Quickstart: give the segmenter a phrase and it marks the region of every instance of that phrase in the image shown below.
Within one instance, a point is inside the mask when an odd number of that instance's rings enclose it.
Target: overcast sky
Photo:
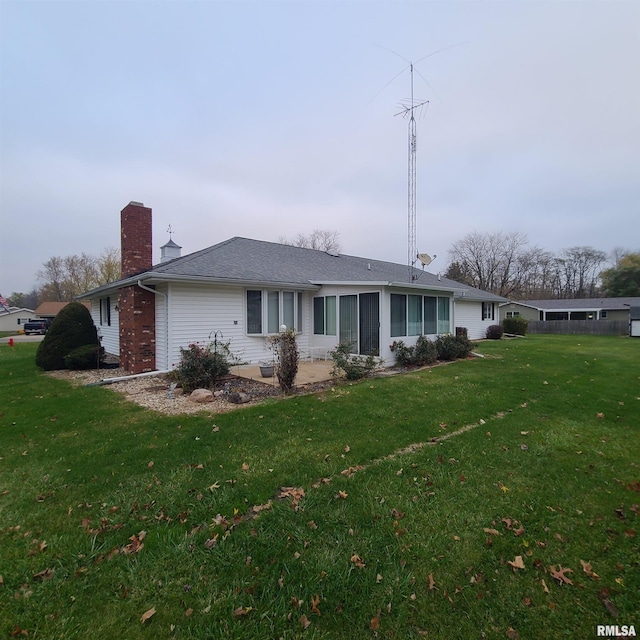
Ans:
[[[409,60],[415,62],[415,97],[430,103],[417,122],[417,249],[438,256],[429,270],[444,271],[450,245],[472,231],[526,232],[531,244],[553,251],[572,246],[639,249],[640,241],[640,2],[509,2],[233,1],[123,1],[41,2],[0,0],[0,293],[27,292],[37,285],[36,272],[49,257],[84,253],[96,255],[119,244],[119,211],[132,199],[153,208],[154,262],[171,226],[184,255],[235,236],[274,241],[318,228],[339,231],[343,253],[407,263],[407,120],[395,115],[410,92]]]

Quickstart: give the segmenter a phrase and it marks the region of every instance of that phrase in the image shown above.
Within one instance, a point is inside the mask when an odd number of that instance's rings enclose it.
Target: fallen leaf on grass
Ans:
[[[428,578],[429,582],[429,587],[428,585],[429,590],[436,590],[437,588],[435,581],[432,574],[429,574]]]
[[[18,625],[15,625],[13,629],[9,634],[10,637],[24,636],[28,636],[28,632],[27,630],[22,628]]]
[[[34,580],[43,580],[52,578],[53,575],[55,570],[50,568],[48,568],[44,570],[37,573],[32,576]]]
[[[188,608],[185,612],[185,616],[188,617],[189,617],[193,614],[193,610],[192,608]]]
[[[350,560],[356,567],[361,568],[365,568],[366,564],[358,554],[353,554],[350,559]]]
[[[283,499],[287,497],[292,497],[291,506],[295,511],[300,511],[299,503],[300,499],[305,496],[305,492],[303,488],[289,487],[281,487],[278,498]]]
[[[299,621],[301,625],[305,630],[310,626],[311,622],[304,614],[300,617]]]
[[[495,529],[491,528],[483,528],[483,531],[488,534],[490,535],[499,536],[500,534],[500,532]]]
[[[540,582],[542,586],[545,593],[550,593],[550,591],[547,586],[544,580],[545,579],[541,579]]]
[[[506,634],[508,639],[515,640],[519,640],[520,637],[518,632],[514,629],[511,627],[509,627]]]
[[[144,623],[152,617],[156,612],[155,606],[151,608],[141,615],[141,622]]]
[[[380,626],[380,610],[378,610],[378,612],[376,616],[371,619],[370,624],[370,629],[374,631],[375,631],[379,630]]]
[[[348,497],[348,493],[344,491],[340,490],[334,497],[336,499],[345,499]]]
[[[590,577],[595,580],[599,580],[600,578],[593,570],[591,564],[582,560],[580,560],[584,573],[585,573]]]
[[[565,573],[573,573],[572,569],[568,568],[563,568],[560,564],[557,571],[554,564],[549,567],[550,574],[562,584],[563,583],[571,585],[573,584],[572,580],[565,575]]]
[[[508,561],[507,563],[514,569],[525,569],[525,567],[522,556],[516,556],[514,560],[512,561]]]
[[[318,615],[322,615],[319,609],[318,608],[318,604],[320,603],[320,599],[319,595],[316,595],[311,597],[311,603],[312,607],[311,609],[311,613],[314,613]]]
[[[136,536],[135,534],[130,537],[131,543],[126,545],[122,549],[122,553],[127,554],[137,553],[145,546],[142,542],[146,536],[146,531],[142,531]]]
[[[609,598],[609,589],[601,589],[599,593],[597,594],[599,599],[602,601],[605,607],[608,612],[612,617],[617,618],[619,614],[616,608],[613,604]]]
[[[238,606],[233,612],[233,617],[238,618],[246,616],[253,610],[253,607],[248,607]]]

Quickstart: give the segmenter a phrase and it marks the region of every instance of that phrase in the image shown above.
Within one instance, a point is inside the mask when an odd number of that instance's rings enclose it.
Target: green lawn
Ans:
[[[38,372],[33,363],[37,344],[0,345],[0,633],[2,637],[81,638],[596,638],[596,624],[634,625],[640,635],[640,533],[637,528],[640,492],[640,340],[614,337],[534,336],[524,339],[481,343],[477,350],[486,356],[409,374],[337,387],[320,395],[288,398],[218,416],[163,416],[128,403],[108,387],[77,388]]]

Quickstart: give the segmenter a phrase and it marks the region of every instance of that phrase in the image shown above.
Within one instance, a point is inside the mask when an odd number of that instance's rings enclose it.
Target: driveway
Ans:
[[[18,334],[20,335],[9,336],[11,337],[0,338],[0,343],[8,343],[10,339],[13,339],[14,343],[29,342],[41,342],[45,336],[41,335],[30,335]]]

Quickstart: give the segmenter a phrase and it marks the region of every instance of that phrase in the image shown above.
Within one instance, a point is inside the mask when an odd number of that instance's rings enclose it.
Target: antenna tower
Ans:
[[[414,86],[413,79],[414,65],[411,61],[409,65],[410,73],[410,99],[401,105],[403,110],[394,115],[401,115],[408,118],[408,247],[407,262],[410,282],[414,280],[413,271],[417,258],[416,215],[416,186],[417,182],[416,163],[416,153],[417,141],[415,111],[429,104],[429,101],[417,101],[414,97]]]

